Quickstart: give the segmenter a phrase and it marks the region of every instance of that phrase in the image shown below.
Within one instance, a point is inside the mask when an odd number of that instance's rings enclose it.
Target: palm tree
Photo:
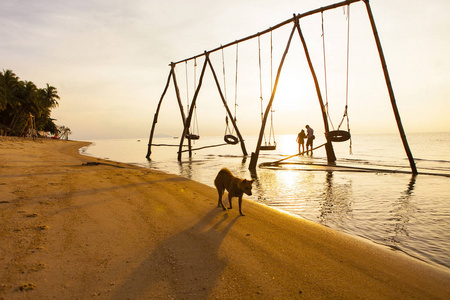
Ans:
[[[3,70],[3,73],[0,72],[0,111],[6,110],[8,108],[8,104],[12,105],[12,99],[14,99],[17,92],[19,88],[19,80],[17,76],[10,70]]]
[[[56,88],[47,84],[45,88],[41,89],[37,88],[33,82],[29,81],[22,81],[10,70],[3,70],[0,74],[0,123],[8,126],[13,133],[18,134],[21,132],[24,125],[29,117],[30,112],[35,117],[36,125],[39,130],[45,130],[56,131],[56,126],[50,116],[52,108],[58,107],[59,96]]]
[[[60,104],[57,102],[57,98],[59,100],[60,98],[57,93],[57,89],[55,87],[51,86],[47,83],[46,86],[47,87],[43,89],[47,106],[47,107],[52,108],[54,108],[58,106]]]

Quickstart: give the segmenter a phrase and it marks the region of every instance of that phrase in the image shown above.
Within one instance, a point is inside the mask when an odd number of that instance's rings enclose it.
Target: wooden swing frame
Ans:
[[[329,133],[328,118],[318,81],[300,25],[299,19],[318,13],[359,2],[364,2],[372,29],[384,75],[392,107],[401,139],[413,174],[418,174],[417,169],[410,149],[405,134],[396,102],[386,62],[370,5],[368,0],[348,0],[323,7],[301,14],[296,14],[291,18],[270,28],[247,37],[227,44],[203,53],[171,64],[171,69],[167,83],[157,107],[150,135],[148,147],[147,158],[150,159],[152,141],[155,127],[162,101],[170,83],[170,79],[173,78],[178,101],[183,121],[184,128],[180,141],[178,155],[178,160],[181,161],[182,150],[184,139],[189,130],[193,112],[196,103],[197,97],[201,87],[206,66],[209,65],[219,92],[220,96],[238,136],[244,156],[247,156],[244,141],[232,116],[222,92],[215,72],[209,58],[209,54],[223,49],[263,35],[290,23],[294,23],[284,52],[280,62],[269,102],[264,113],[259,136],[255,151],[251,155],[251,160],[249,166],[249,170],[255,170],[262,145],[261,145],[268,116],[272,108],[272,104],[275,96],[281,71],[295,31],[298,32],[314,82],[318,99],[322,114],[327,141],[325,144],[328,164],[333,164],[336,160],[336,158]],[[186,119],[184,114],[176,81],[174,69],[176,64],[198,58],[204,56],[205,58],[198,85],[191,103],[189,114]],[[191,158],[191,150],[190,139],[188,139],[189,154]]]

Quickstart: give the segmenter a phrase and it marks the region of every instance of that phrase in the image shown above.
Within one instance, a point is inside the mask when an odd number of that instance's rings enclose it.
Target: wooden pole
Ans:
[[[241,133],[240,133],[235,121],[225,99],[221,89],[220,86],[216,73],[209,58],[209,56],[206,57],[206,58],[211,70],[216,84],[219,92],[219,94],[224,105],[228,115],[238,136],[243,154],[245,156],[249,155],[248,154],[246,150],[245,144],[243,139]]]
[[[326,147],[327,159],[328,163],[333,163],[336,161],[336,157],[334,151],[331,141],[328,140],[327,133],[329,132],[329,128],[327,116],[326,109],[324,105],[318,81],[309,53],[306,42],[302,33],[299,23],[299,19],[295,17],[295,25],[299,34],[305,53],[310,70],[314,81],[317,94],[322,113],[325,131],[327,139]]]
[[[375,23],[369,2],[369,0],[363,0],[366,6],[370,21],[375,40],[377,45],[378,51],[384,74],[386,83],[388,90],[390,98],[391,103],[397,124],[398,129],[403,143],[404,148],[410,163],[411,170],[413,174],[418,174],[414,159],[408,144],[406,136],[403,128],[399,112],[397,107],[395,98],[387,66],[381,44]]]
[[[260,150],[266,124],[267,118],[271,109],[272,105],[276,92],[281,71],[287,54],[290,47],[291,41],[296,27],[294,26],[289,37],[287,45],[279,65],[271,97],[265,111],[261,126],[260,132],[255,152],[252,153],[250,162],[249,167],[250,170],[255,170]]]
[[[188,117],[187,117],[185,125],[180,140],[178,155],[178,161],[181,161],[182,153],[182,148],[185,136],[189,131],[189,129],[193,113],[196,103],[197,98],[202,84],[205,71],[209,54],[205,52],[205,59],[200,76],[198,85],[195,92],[191,105]]]
[[[170,79],[174,71],[172,67],[168,77],[167,82],[159,101],[154,117],[150,134],[149,138],[148,149],[146,156],[147,159],[150,159],[151,153],[151,149],[154,132],[158,117],[162,102],[167,91],[170,83]]]
[[[171,63],[171,66],[173,70],[172,72],[172,76],[175,88],[175,89],[177,100],[180,110],[181,116],[182,114],[183,126],[184,126],[186,122],[186,119],[183,106],[182,103],[178,86],[176,78],[175,65],[174,63]],[[192,139],[188,138],[188,147],[189,157],[192,157],[192,149],[191,140]],[[188,132],[188,137],[189,135],[189,130]]]

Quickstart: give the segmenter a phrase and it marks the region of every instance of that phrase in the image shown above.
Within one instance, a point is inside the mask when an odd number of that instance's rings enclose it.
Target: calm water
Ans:
[[[183,176],[213,186],[213,181],[219,169],[225,166],[238,176],[255,179],[253,196],[247,198],[338,230],[368,239],[436,265],[450,269],[450,133],[409,134],[408,139],[419,173],[431,173],[436,175],[397,173],[385,172],[380,170],[410,171],[409,164],[398,135],[353,135],[352,140],[352,156],[349,152],[349,142],[333,143],[338,160],[336,164],[356,169],[334,169],[310,166],[326,164],[326,155],[323,147],[315,151],[313,157],[295,157],[274,168],[260,167],[252,175],[247,168],[251,157],[243,158],[240,145],[229,145],[195,151],[191,160],[186,153],[181,164],[176,160],[178,147],[153,147],[151,161],[145,160],[148,138],[128,140],[97,140],[90,146],[82,150],[83,154],[134,164]],[[295,136],[277,136],[277,151],[261,151],[258,163],[275,161],[296,153]],[[224,143],[221,137],[202,137],[193,147],[199,147]],[[244,137],[248,153],[255,150],[256,137]],[[178,144],[180,140],[171,138],[157,138],[153,143],[166,144]],[[325,142],[318,137],[315,142],[315,147]],[[375,169],[370,172],[361,172],[360,168]]]

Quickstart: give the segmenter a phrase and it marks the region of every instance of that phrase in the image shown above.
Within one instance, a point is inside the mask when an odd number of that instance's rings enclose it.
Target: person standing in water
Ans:
[[[302,156],[305,151],[304,139],[306,138],[306,135],[304,130],[302,129],[300,133],[298,134],[297,139],[298,146],[299,152]]]
[[[314,134],[314,130],[308,125],[305,126],[305,127],[307,131],[306,137],[307,137],[306,147],[307,155],[312,155],[313,153],[313,141],[315,137]],[[310,150],[310,154],[309,152]]]

